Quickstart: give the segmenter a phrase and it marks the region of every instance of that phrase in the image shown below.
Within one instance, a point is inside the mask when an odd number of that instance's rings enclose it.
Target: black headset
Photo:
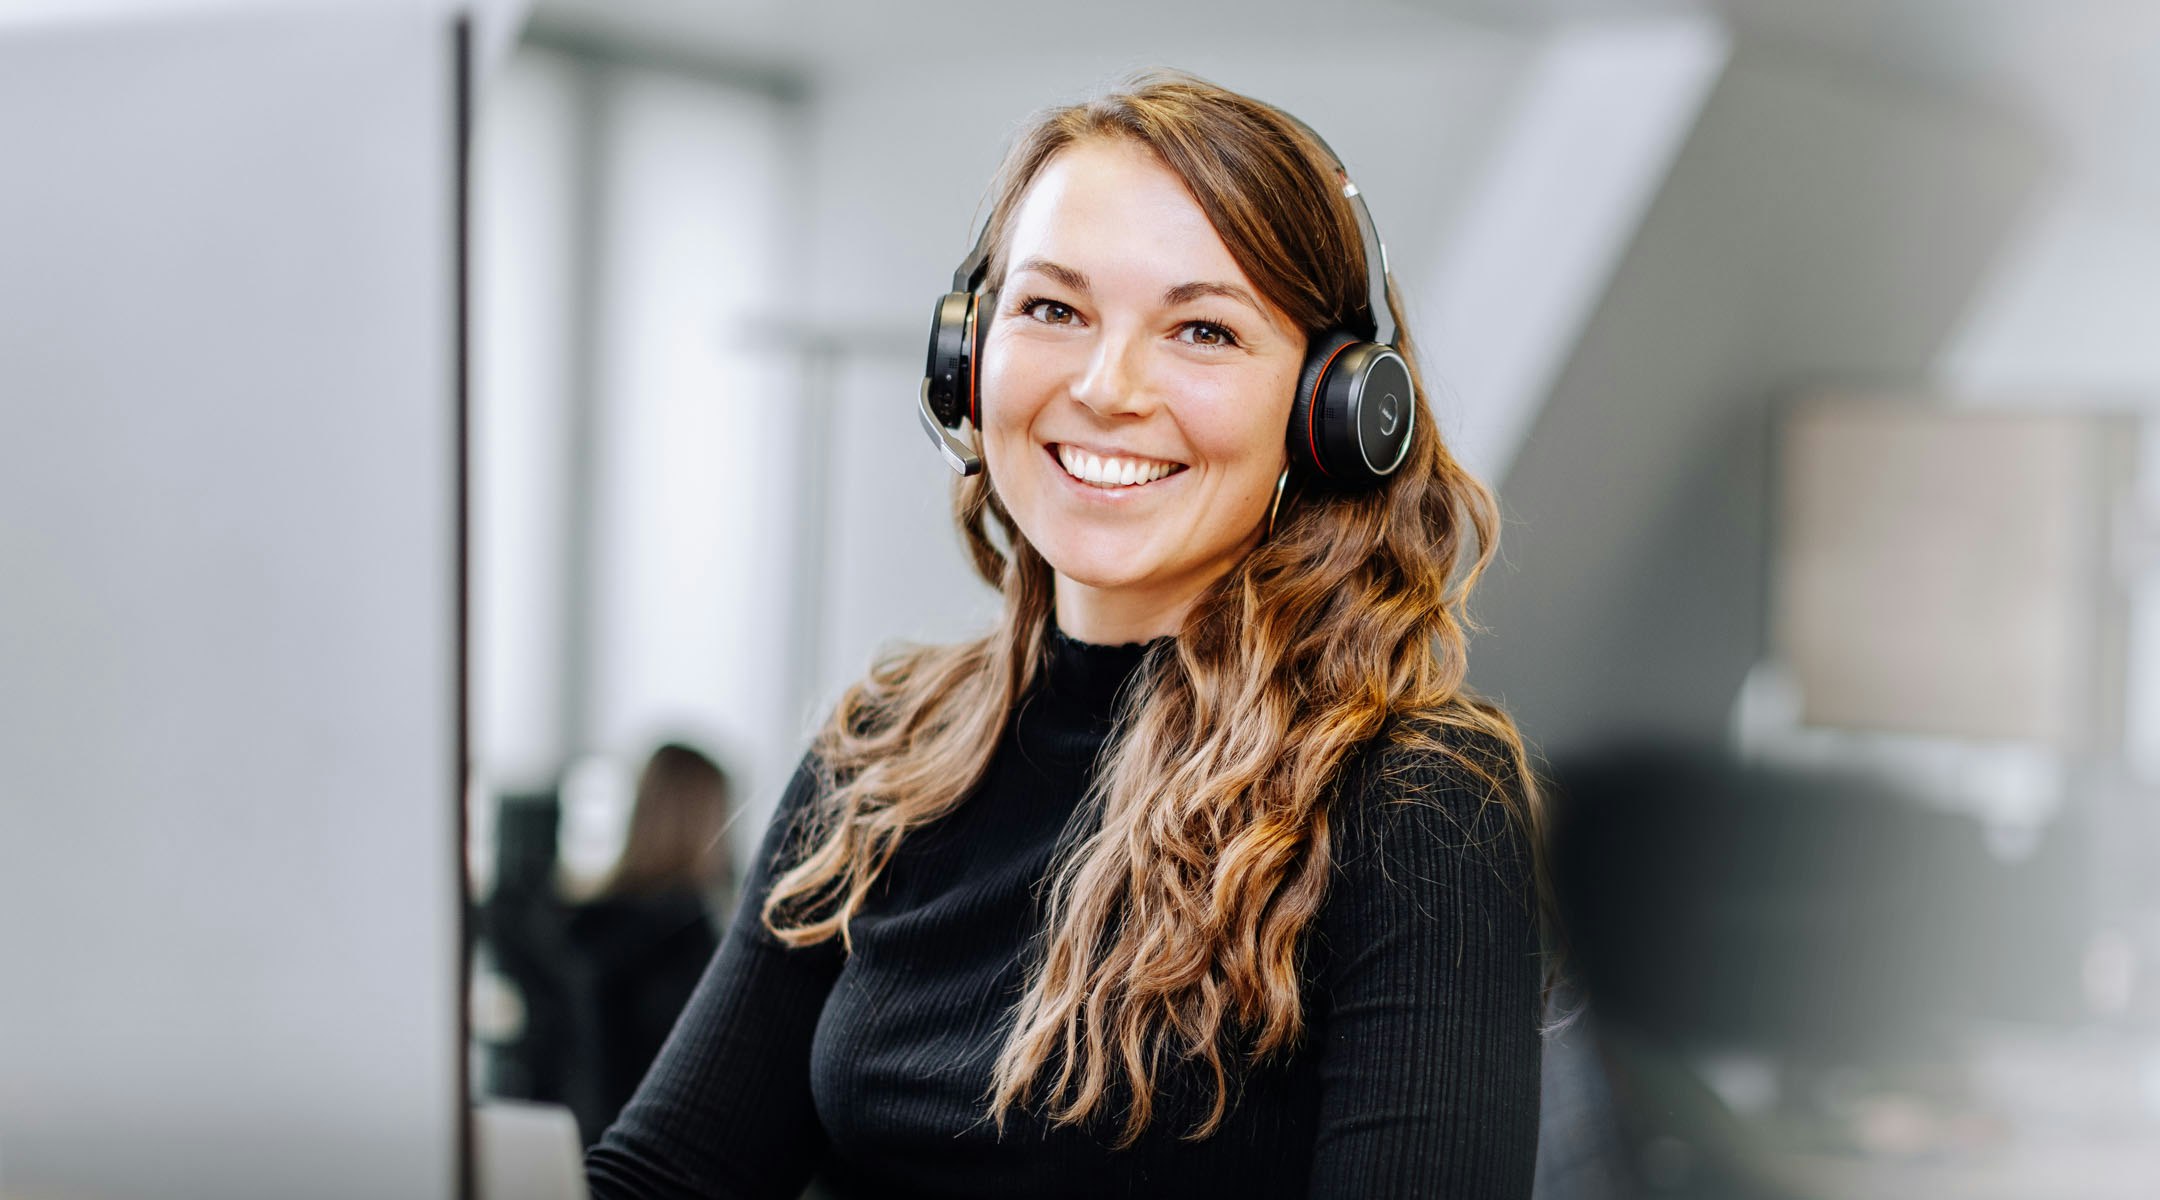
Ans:
[[[1337,486],[1375,486],[1398,468],[1408,451],[1417,411],[1409,369],[1397,347],[1384,248],[1359,189],[1325,140],[1290,117],[1330,157],[1358,228],[1366,261],[1373,328],[1371,338],[1340,327],[1313,338],[1300,374],[1287,433],[1288,448],[1295,466]],[[987,220],[969,253],[954,272],[952,290],[937,300],[919,403],[920,424],[947,462],[962,475],[975,475],[983,466],[978,452],[958,431],[963,421],[980,429],[978,371],[987,321],[980,315],[978,300],[987,267],[989,227]]]

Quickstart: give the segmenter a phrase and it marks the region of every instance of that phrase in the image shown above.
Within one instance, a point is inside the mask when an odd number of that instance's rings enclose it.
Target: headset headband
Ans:
[[[1368,274],[1368,305],[1375,328],[1374,341],[1391,346],[1395,344],[1397,332],[1392,309],[1386,251],[1362,194],[1341,158],[1318,132],[1295,116],[1278,109],[1277,114],[1304,132],[1334,164],[1342,194],[1350,203],[1363,247]]]

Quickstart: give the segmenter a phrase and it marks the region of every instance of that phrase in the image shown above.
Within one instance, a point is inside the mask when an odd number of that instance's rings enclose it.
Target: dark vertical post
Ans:
[[[456,603],[454,660],[457,829],[453,847],[458,915],[457,1013],[458,1035],[456,1044],[458,1194],[462,1200],[473,1200],[475,1192],[472,1108],[470,997],[472,935],[466,845],[470,830],[466,802],[471,774],[471,542],[470,265],[470,195],[472,124],[472,17],[462,11],[455,20],[453,52],[453,241],[454,269],[454,501],[456,508],[453,573]]]

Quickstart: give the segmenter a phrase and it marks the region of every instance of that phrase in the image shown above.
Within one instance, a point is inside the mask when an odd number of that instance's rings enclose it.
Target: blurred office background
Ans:
[[[922,442],[912,410],[928,313],[972,236],[989,177],[1018,121],[1137,67],[1175,65],[1285,106],[1319,128],[1349,161],[1387,238],[1444,432],[1505,503],[1504,557],[1479,596],[1474,682],[1515,711],[1551,776],[1586,1014],[1555,1039],[1542,1187],[1551,1195],[2136,1197],[2160,1180],[2160,442],[2160,8],[2133,0],[1713,0],[1709,3],[1445,0],[1018,8],[969,2],[544,0],[479,98],[475,190],[474,871],[483,900],[506,869],[591,882],[621,853],[639,766],[662,739],[694,743],[728,770],[731,853],[747,854],[824,704],[887,643],[965,635],[994,610],[950,532],[947,471]],[[478,988],[482,1040],[515,1041],[528,1014],[510,983]],[[517,869],[496,851],[517,828],[554,843]]]

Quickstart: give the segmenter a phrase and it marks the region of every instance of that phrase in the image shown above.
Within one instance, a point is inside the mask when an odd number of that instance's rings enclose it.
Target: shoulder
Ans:
[[[815,744],[805,752],[783,788],[771,812],[750,865],[759,893],[804,858],[809,846],[818,837],[826,821],[825,803],[834,782]]]
[[[1360,882],[1480,877],[1519,897],[1531,892],[1534,788],[1511,730],[1473,709],[1462,713],[1424,714],[1398,717],[1350,757],[1340,775],[1331,807],[1330,838],[1338,874]]]
[[[775,818],[784,821],[801,821],[814,810],[822,797],[832,789],[834,781],[819,745],[814,741],[805,750],[783,788],[775,810]]]
[[[1448,713],[1435,720],[1398,721],[1357,751],[1341,773],[1328,813],[1329,884],[1316,927],[1314,971],[1338,1006],[1378,993],[1415,1007],[1452,988],[1481,989],[1507,980],[1509,1001],[1531,1015],[1520,1027],[1534,1026],[1541,926],[1532,784],[1507,724],[1481,721],[1474,711],[1466,721]]]
[[[882,649],[865,674],[845,688],[826,724],[827,731],[843,729],[855,736],[868,738],[920,723],[944,707],[972,703],[984,667],[998,651],[991,636],[968,641],[942,644],[900,643]]]

